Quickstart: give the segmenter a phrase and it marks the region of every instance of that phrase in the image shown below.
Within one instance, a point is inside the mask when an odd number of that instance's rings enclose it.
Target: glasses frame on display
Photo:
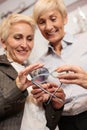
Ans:
[[[52,93],[43,88],[43,87],[41,87],[41,84],[43,84],[47,82],[47,79],[51,75],[53,78],[58,78],[59,73],[55,70],[50,73],[48,69],[44,67],[43,68],[40,68],[34,71],[31,73],[31,77],[32,77],[32,83],[35,85],[39,88],[46,93],[49,94],[50,96],[49,100],[48,100],[47,104],[49,104],[52,98],[58,98],[58,102],[64,102],[59,98],[57,96],[55,96],[55,94],[59,89],[62,86],[62,83],[60,83],[59,87],[55,89],[55,91]],[[43,81],[37,82],[39,78],[41,80],[43,78],[44,80]],[[44,77],[44,78],[43,77]],[[37,80],[36,79],[37,79]]]

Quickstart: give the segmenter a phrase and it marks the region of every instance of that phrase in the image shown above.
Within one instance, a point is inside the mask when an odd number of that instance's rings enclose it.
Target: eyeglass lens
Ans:
[[[38,69],[34,70],[31,74],[32,80],[38,83],[45,83],[47,81],[49,74],[49,73],[48,69],[43,67],[43,68]]]

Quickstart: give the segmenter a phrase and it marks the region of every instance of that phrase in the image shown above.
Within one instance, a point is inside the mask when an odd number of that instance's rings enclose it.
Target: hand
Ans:
[[[84,71],[81,67],[77,66],[67,65],[65,65],[60,67],[55,71],[60,72],[67,71],[71,73],[62,74],[57,77],[60,79],[60,82],[68,84],[77,84],[85,88],[87,88],[87,72]]]
[[[34,84],[33,88],[32,93],[33,94],[35,99],[36,99],[38,103],[41,103],[49,101],[48,98],[49,100],[51,96],[52,99],[51,100],[54,108],[58,109],[62,107],[64,104],[65,99],[65,95],[63,89],[62,88],[58,88],[58,86],[56,84],[52,83],[44,83],[46,84],[42,84],[41,87],[42,87],[52,94],[55,93],[54,95],[55,95],[55,99],[54,96],[51,95],[47,93],[46,93],[36,86]],[[56,94],[55,92],[56,90]]]
[[[24,70],[19,73],[16,79],[16,83],[18,88],[23,91],[24,90],[28,87],[32,85],[32,81],[27,79],[27,75],[33,71],[34,70],[38,68],[43,67],[43,64],[32,64],[34,65],[30,65],[24,69]]]
[[[32,86],[33,90],[31,92],[36,100],[37,100],[38,103],[42,103],[47,101],[49,99],[50,95],[49,94],[44,92],[42,89],[35,85]],[[40,87],[44,88],[46,91],[47,89],[48,88],[47,83],[45,84],[40,84]]]
[[[59,109],[60,108],[64,105],[65,99],[65,94],[62,88],[60,86],[58,90],[58,92],[57,90],[55,94],[56,98],[53,97],[52,99],[52,103],[55,109]],[[55,90],[56,90],[56,89],[55,88]]]
[[[59,86],[56,84],[55,83],[51,83],[49,84],[48,91],[54,95],[54,96],[50,96],[49,101],[48,102],[51,100],[52,103],[54,108],[58,109],[61,108],[64,105],[64,102],[65,102],[65,94],[62,88],[61,88],[61,85]],[[54,97],[54,96],[56,96]]]

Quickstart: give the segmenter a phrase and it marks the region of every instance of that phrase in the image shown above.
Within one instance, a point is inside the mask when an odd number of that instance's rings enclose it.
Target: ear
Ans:
[[[6,46],[5,40],[3,39],[1,39],[1,43],[2,47],[6,50],[7,47]]]

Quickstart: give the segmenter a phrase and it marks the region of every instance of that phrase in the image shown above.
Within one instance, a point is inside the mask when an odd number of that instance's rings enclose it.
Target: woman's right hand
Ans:
[[[54,95],[57,97],[53,98],[55,97],[52,97],[51,101],[53,105],[53,107],[57,109],[61,108],[64,104],[65,100],[65,94],[62,88],[61,87],[57,88],[59,87],[54,83],[44,83],[46,84],[41,84],[41,88],[42,87],[48,91],[52,94],[56,91],[56,92]],[[32,93],[34,97],[37,101],[39,103],[49,102],[49,100],[51,96],[51,95],[43,91],[39,88],[37,86],[33,85],[33,88]],[[57,91],[55,90],[59,90]]]
[[[32,81],[28,79],[27,78],[28,74],[32,72],[33,70],[43,67],[43,64],[38,63],[30,65],[23,70],[19,73],[16,79],[16,84],[19,89],[23,91],[27,88],[32,85]]]

